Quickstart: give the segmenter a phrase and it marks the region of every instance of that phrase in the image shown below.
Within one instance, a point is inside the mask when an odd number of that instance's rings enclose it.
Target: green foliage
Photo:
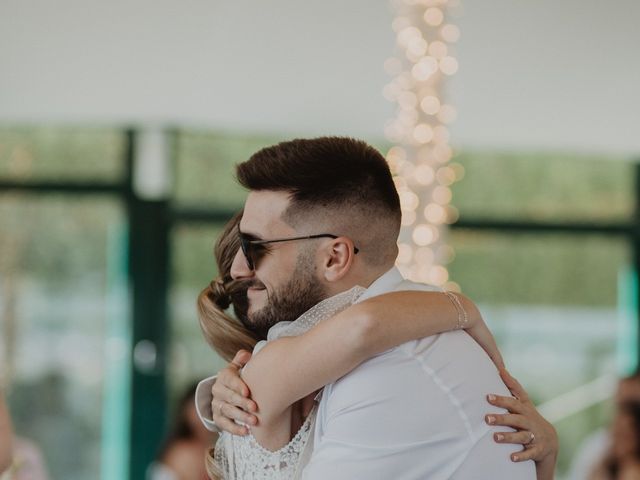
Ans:
[[[456,258],[449,267],[451,278],[461,285],[465,293],[481,302],[501,304],[615,306],[617,301],[618,274],[631,263],[631,253],[627,240],[613,237],[560,234],[555,235],[523,233],[517,234],[456,230],[450,233],[450,240],[456,252]]]
[[[0,179],[27,180],[114,180],[120,178],[123,172],[121,159],[124,153],[124,136],[121,130],[78,128],[40,127],[2,127],[0,131]]]
[[[608,222],[631,219],[634,203],[634,164],[618,156],[603,156],[549,152],[533,152],[521,153],[474,151],[463,151],[454,159],[465,167],[466,173],[463,180],[453,185],[453,203],[464,217],[476,219],[504,219],[542,221],[548,220],[565,221],[603,221]]]
[[[214,244],[224,225],[210,225],[202,226],[183,225],[175,228],[172,234],[172,276],[173,284],[182,288],[202,290],[217,274],[217,267],[213,253]]]
[[[33,195],[7,193],[0,195],[0,247],[5,255],[0,262],[7,269],[26,272],[42,281],[51,289],[65,289],[79,277],[96,276],[103,282],[107,261],[107,249],[108,231],[124,220],[124,216],[117,203],[110,199],[93,197],[82,201],[59,194]]]
[[[175,197],[177,202],[201,207],[238,210],[243,205],[246,192],[235,180],[235,165],[247,159],[258,150],[281,140],[274,137],[246,136],[191,132],[179,133],[177,143]]]

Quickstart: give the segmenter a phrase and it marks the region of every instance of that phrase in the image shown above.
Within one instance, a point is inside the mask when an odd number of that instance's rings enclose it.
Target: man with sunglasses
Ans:
[[[231,268],[231,277],[248,283],[249,319],[251,328],[262,335],[280,321],[292,321],[322,300],[359,285],[368,287],[362,299],[396,290],[430,288],[405,281],[395,267],[401,213],[398,196],[387,163],[380,153],[363,142],[347,138],[327,137],[309,140],[295,140],[265,148],[237,167],[239,182],[249,190],[238,232],[241,246]],[[313,452],[303,478],[314,479],[392,478],[535,479],[533,462],[518,463],[509,458],[509,448],[494,442],[493,431],[485,422],[487,390],[509,395],[489,357],[464,333],[460,331],[430,337],[396,347],[364,363],[333,384],[325,386],[318,410]],[[247,403],[240,392],[247,390],[237,374],[237,364],[227,369],[227,380],[214,385],[214,396],[234,409]],[[533,458],[522,451],[517,460]]]

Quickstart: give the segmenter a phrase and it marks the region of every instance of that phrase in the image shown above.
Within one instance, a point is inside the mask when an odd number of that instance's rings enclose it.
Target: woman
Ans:
[[[606,456],[591,474],[588,480],[635,480],[640,478],[640,402],[625,402],[619,406],[612,427],[612,442],[610,450]]]
[[[464,327],[488,353],[499,367],[503,366],[499,352],[475,305],[463,296],[436,292],[393,292],[352,305],[364,289],[356,288],[327,300],[310,310],[312,316],[321,317],[319,322],[312,328],[287,331],[287,326],[263,351],[264,343],[257,345],[262,352],[244,368],[243,377],[251,386],[253,397],[260,406],[259,425],[253,427],[250,435],[244,438],[223,433],[217,445],[216,460],[224,478],[248,478],[257,471],[269,470],[273,475],[259,478],[295,478],[300,474],[306,442],[313,428],[314,409],[303,422],[298,401],[347,373],[370,357],[410,340]],[[232,261],[239,247],[236,229],[241,215],[237,215],[226,227],[216,246],[215,252],[222,275],[202,291],[198,302],[200,322],[207,340],[228,361],[239,349],[251,350],[257,340],[243,324],[225,315],[223,310],[233,303],[238,319],[246,319],[246,291],[242,284],[231,279],[229,273]],[[402,321],[386,322],[390,312],[399,313]],[[286,368],[278,368],[283,358],[287,359]]]

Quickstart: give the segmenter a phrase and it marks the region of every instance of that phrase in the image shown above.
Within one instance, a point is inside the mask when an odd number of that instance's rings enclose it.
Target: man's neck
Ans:
[[[391,264],[392,265],[385,265],[381,267],[373,269],[374,268],[362,269],[361,271],[355,272],[346,277],[339,282],[334,282],[328,285],[327,286],[327,290],[328,296],[332,296],[350,289],[357,285],[367,288],[375,281],[391,269],[395,265]]]

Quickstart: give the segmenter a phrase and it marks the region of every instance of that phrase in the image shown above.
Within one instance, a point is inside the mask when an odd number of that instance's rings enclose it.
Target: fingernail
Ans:
[[[502,434],[496,434],[495,437],[496,441],[502,441],[504,439],[504,435]]]
[[[495,421],[495,417],[490,415],[486,417],[486,422],[489,424],[493,424]]]
[[[512,455],[511,459],[515,462],[518,461],[518,456],[516,455]]]
[[[496,395],[491,394],[487,395],[487,399],[491,402],[495,401],[496,397],[494,396]]]

